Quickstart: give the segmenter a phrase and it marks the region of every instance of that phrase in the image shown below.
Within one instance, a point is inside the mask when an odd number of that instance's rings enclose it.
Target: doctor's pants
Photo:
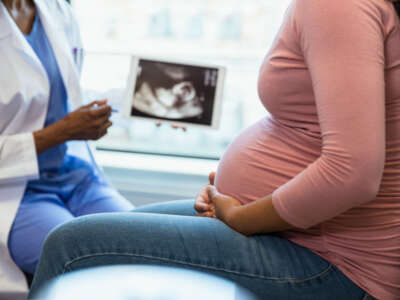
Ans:
[[[44,186],[42,185],[37,189],[28,188],[20,205],[9,236],[8,245],[12,258],[19,268],[25,272],[33,275],[40,257],[42,247],[46,237],[57,226],[80,216],[105,212],[124,212],[133,209],[133,205],[124,198],[111,186],[103,179],[93,176],[86,176],[86,178],[77,184],[52,185]]]

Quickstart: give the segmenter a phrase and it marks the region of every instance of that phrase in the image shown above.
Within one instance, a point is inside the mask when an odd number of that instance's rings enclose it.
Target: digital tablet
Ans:
[[[124,110],[124,116],[132,118],[152,119],[179,125],[185,125],[204,126],[215,129],[219,127],[221,113],[222,95],[224,87],[225,71],[225,67],[202,64],[175,61],[157,60],[159,59],[132,56],[130,74],[127,85],[126,100]]]

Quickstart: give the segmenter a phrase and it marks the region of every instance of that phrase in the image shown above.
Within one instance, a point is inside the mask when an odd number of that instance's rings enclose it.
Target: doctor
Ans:
[[[105,135],[112,124],[110,120],[111,109],[106,101],[97,101],[82,107],[79,79],[81,44],[78,28],[69,6],[64,0],[0,0],[0,210],[1,214],[0,223],[0,299],[24,299],[28,288],[23,272],[33,275],[39,258],[43,241],[51,230],[58,225],[79,216],[100,212],[126,211],[132,209],[132,205],[113,189],[107,182],[101,172],[93,161],[85,140],[96,140]]]

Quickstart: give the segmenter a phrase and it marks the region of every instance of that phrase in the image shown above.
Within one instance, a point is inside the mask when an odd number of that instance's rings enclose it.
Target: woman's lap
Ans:
[[[139,207],[134,209],[132,212],[141,213],[150,213],[165,214],[185,216],[195,216],[196,212],[194,208],[194,200],[179,200],[177,201],[172,201],[152,204]]]
[[[153,264],[179,267],[203,271],[232,280],[249,289],[264,299],[361,299],[365,293],[351,282],[344,275],[328,262],[306,249],[278,236],[268,235],[246,237],[234,231],[218,220],[206,218],[194,217],[193,201],[185,201],[144,207],[136,210],[132,213],[104,214],[79,218],[60,227],[51,235],[45,244],[43,255],[32,288],[33,293],[41,283],[62,273],[93,266],[116,264]]]

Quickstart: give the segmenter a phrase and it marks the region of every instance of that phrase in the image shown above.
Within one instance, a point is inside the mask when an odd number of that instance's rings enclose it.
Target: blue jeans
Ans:
[[[51,233],[46,242],[33,283],[29,299],[33,298],[38,289],[47,281],[66,272],[97,266],[120,264],[146,264],[179,267],[213,274],[235,282],[251,291],[262,299],[333,299],[371,299],[366,293],[345,276],[334,266],[309,250],[276,235],[261,235],[249,237],[243,236],[216,219],[194,217],[193,201],[178,201],[168,203],[152,205],[136,209],[131,213],[115,213],[81,217],[59,227]]]

